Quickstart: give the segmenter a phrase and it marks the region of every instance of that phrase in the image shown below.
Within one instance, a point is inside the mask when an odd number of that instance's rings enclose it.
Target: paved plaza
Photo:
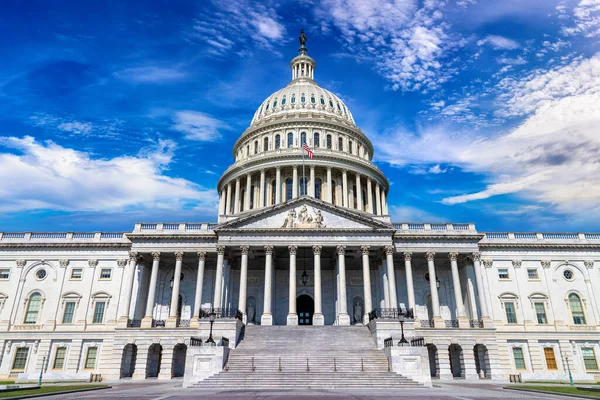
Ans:
[[[185,389],[172,383],[155,383],[133,384],[115,383],[111,389],[67,395],[49,396],[45,399],[100,399],[159,400],[196,399],[211,400],[215,399],[256,400],[264,400],[303,399],[307,397],[320,398],[325,398],[329,400],[340,399],[373,400],[397,398],[442,400],[459,399],[463,400],[476,399],[566,399],[566,396],[552,395],[505,390],[501,384],[489,383],[468,384],[464,383],[451,384],[447,383],[437,384],[431,389],[371,390],[304,390],[209,390]]]

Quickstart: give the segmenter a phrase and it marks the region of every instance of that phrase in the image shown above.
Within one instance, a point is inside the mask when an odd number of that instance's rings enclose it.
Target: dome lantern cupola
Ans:
[[[300,47],[298,51],[298,56],[296,57],[290,62],[290,66],[292,71],[292,80],[305,80],[307,79],[314,80],[314,71],[316,64],[314,60],[307,55],[308,50],[305,45],[307,39],[303,29],[301,31],[299,39],[300,43]]]

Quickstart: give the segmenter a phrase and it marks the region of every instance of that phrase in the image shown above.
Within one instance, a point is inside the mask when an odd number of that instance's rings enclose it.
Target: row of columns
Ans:
[[[229,182],[220,192],[219,215],[239,214],[242,204],[244,212],[251,209],[251,196],[255,196],[252,190],[253,174],[249,171],[244,178],[239,177]],[[377,215],[388,215],[388,208],[384,190],[377,181],[355,172],[356,190],[356,200],[354,208],[362,211],[364,208],[367,212]],[[254,202],[252,209],[262,208],[271,202],[265,198],[266,189],[266,170],[261,168],[260,173],[258,203]],[[342,199],[336,204],[346,207],[350,207],[348,179],[348,170],[342,169]],[[325,201],[333,204],[332,191],[332,167],[326,167],[326,174],[327,190],[321,192],[321,198]],[[283,202],[281,167],[276,167],[275,182],[275,205]],[[292,166],[292,198],[297,198],[299,194],[298,166]],[[315,197],[314,189],[315,177],[315,166],[311,165],[309,173],[309,179],[307,183],[307,196]],[[362,182],[366,178],[366,194],[368,201],[362,196]],[[240,199],[242,179],[245,179],[245,191],[244,198]],[[230,206],[233,196],[233,207]],[[375,204],[371,201],[375,196]],[[367,206],[363,208],[363,202]]]

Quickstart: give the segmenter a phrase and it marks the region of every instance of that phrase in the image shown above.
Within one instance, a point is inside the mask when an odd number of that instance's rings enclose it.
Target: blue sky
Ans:
[[[599,231],[600,215],[600,0],[553,1],[549,0],[428,0],[216,1],[127,1],[95,3],[59,1],[4,2],[0,16],[0,169],[0,231],[131,230],[134,221],[216,221],[218,199],[215,187],[220,175],[232,161],[231,146],[248,125],[256,109],[268,95],[289,83],[289,62],[297,53],[299,29],[307,31],[309,53],[317,62],[315,77],[319,84],[339,95],[352,110],[356,122],[375,144],[375,161],[392,183],[389,200],[393,222],[474,222],[481,231]]]

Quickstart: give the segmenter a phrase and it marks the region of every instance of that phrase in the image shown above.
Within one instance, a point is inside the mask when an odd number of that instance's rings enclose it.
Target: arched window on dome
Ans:
[[[269,103],[267,102],[266,104],[265,111],[268,111],[269,107]]]
[[[246,156],[249,156],[250,154],[250,146],[251,145],[247,144],[246,149]]]
[[[295,96],[296,95],[292,94],[291,99],[291,103],[294,104],[295,102]]]
[[[320,146],[320,136],[318,132],[317,132],[313,134],[313,142],[314,148],[319,148]]]
[[[314,96],[315,95],[311,95],[311,102],[313,105],[316,101],[316,100]]]
[[[306,142],[306,132],[302,132],[301,135],[301,145],[305,144]]]
[[[329,133],[326,137],[326,145],[327,149],[331,149],[332,147],[332,137]]]
[[[279,149],[281,145],[281,139],[279,134],[278,133],[275,137],[275,149]]]
[[[257,154],[259,150],[259,144],[258,140],[255,140],[254,145],[254,154]]]
[[[301,103],[305,103],[305,96],[303,93],[301,96]]]
[[[300,180],[300,195],[303,196],[307,194],[307,178],[305,177],[301,177]]]
[[[586,325],[586,320],[582,304],[581,298],[575,293],[571,293],[568,298],[569,305],[573,320],[574,325]]]
[[[351,140],[349,140],[348,145],[348,151],[350,154],[354,154],[353,143],[353,141]]]
[[[277,99],[275,99],[273,104],[273,108],[274,110],[277,105]]]
[[[333,108],[334,106],[332,101],[330,98],[329,103],[330,107]]]
[[[325,105],[325,101],[324,97],[321,96],[320,100],[321,104],[321,105]]]
[[[24,320],[23,324],[36,324],[38,320],[39,313],[41,309],[42,303],[42,295],[38,292],[34,292],[28,297],[26,308]]]
[[[288,200],[292,199],[293,191],[293,182],[292,178],[288,178],[285,183],[286,187],[286,200]]]
[[[344,115],[347,115],[347,111],[345,106],[343,106],[343,111]]]
[[[281,104],[284,105],[286,104],[286,98],[285,95],[282,99],[282,100]]]
[[[338,112],[339,110],[341,113],[341,108],[339,103],[337,103]]]
[[[315,185],[314,190],[315,198],[320,199],[321,199],[322,185],[322,181],[320,178],[316,178],[315,181]]]
[[[291,131],[290,133],[288,133],[287,143],[287,147],[290,148],[294,147],[293,146],[294,139],[293,134]]]
[[[273,180],[271,184],[271,193],[270,200],[271,198],[270,205],[274,205],[275,204],[276,196],[276,180]],[[265,195],[265,199],[267,198]]]
[[[331,184],[331,188],[328,189],[331,191],[332,204],[336,205],[337,204],[336,189],[336,182],[332,180]]]
[[[340,137],[338,139],[338,150],[343,151],[343,139],[344,138]]]
[[[263,151],[268,151],[269,149],[269,138],[267,137],[265,137],[263,141]]]

